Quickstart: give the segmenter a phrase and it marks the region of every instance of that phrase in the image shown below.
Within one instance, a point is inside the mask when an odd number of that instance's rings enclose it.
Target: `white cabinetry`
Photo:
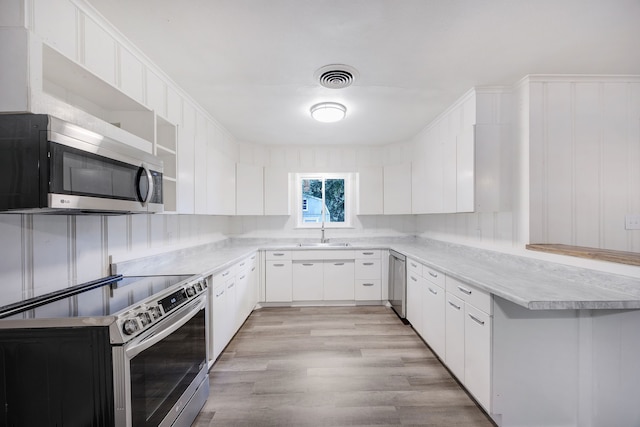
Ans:
[[[357,213],[360,215],[380,215],[384,213],[384,208],[383,204],[384,198],[384,189],[383,168],[380,166],[371,166],[373,167],[360,168],[357,179],[358,187],[358,196]]]
[[[422,297],[422,289],[423,287],[422,282],[423,278],[414,272],[409,271],[407,275],[406,306],[406,318],[411,324],[418,334],[423,335],[422,327],[423,323],[422,316],[423,316]]]
[[[384,167],[384,214],[411,214],[411,180],[411,163],[404,163],[402,164],[392,165]]]
[[[286,168],[272,167],[264,167],[264,215],[290,215],[290,205],[289,201],[290,193],[290,175]]]
[[[325,261],[323,269],[324,275],[324,300],[329,301],[354,300],[355,296],[354,289],[354,274],[355,268],[353,259],[349,260],[341,260]]]
[[[293,261],[293,292],[292,297],[293,301],[319,301],[323,300],[324,274],[324,261],[312,260],[302,261]]]
[[[382,299],[382,271],[381,250],[359,250],[355,252],[355,301],[378,301]]]
[[[266,265],[265,274],[266,302],[292,302],[292,272],[291,251],[266,251]]]
[[[424,339],[438,356],[443,359],[445,358],[445,330],[445,292],[444,288],[445,284],[445,275],[424,265],[423,268],[424,287],[422,291],[423,321],[422,327]]]
[[[236,215],[264,215],[264,210],[263,173],[263,167],[241,163],[236,163]]]
[[[447,276],[446,281],[447,302],[446,323],[446,364],[476,399],[485,409],[490,410],[491,385],[491,354],[492,302],[491,295],[472,286]]]

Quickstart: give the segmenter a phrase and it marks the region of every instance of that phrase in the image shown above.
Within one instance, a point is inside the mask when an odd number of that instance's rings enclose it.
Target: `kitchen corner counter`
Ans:
[[[640,309],[640,279],[582,268],[530,258],[425,239],[410,243],[391,245],[391,248],[404,254],[446,274],[531,310],[586,309]]]
[[[321,247],[298,246],[297,242],[286,240],[238,238],[209,244],[112,264],[112,274],[136,275],[213,274],[228,267],[259,250],[299,250],[392,249],[461,281],[466,282],[499,297],[531,310],[594,309],[640,309],[640,279],[524,257],[428,239],[412,238],[359,239],[351,241],[348,247],[333,246]]]

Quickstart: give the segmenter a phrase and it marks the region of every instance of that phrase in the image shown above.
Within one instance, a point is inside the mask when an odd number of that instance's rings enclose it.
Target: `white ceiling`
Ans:
[[[410,139],[449,105],[473,86],[510,85],[528,74],[640,74],[640,0],[233,0],[92,0],[88,1],[222,124],[240,141],[267,144],[385,144]],[[361,77],[347,89],[325,89],[313,79],[314,72],[326,64],[344,63],[357,68]],[[308,107],[320,101],[339,101],[348,107],[346,120],[331,124],[313,122]]]

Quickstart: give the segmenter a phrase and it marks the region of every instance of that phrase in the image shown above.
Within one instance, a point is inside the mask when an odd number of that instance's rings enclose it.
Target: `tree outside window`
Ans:
[[[348,225],[347,210],[347,200],[348,186],[346,177],[334,176],[316,176],[310,177],[303,176],[299,181],[300,209],[299,222],[299,226],[310,226],[323,223],[337,225]]]

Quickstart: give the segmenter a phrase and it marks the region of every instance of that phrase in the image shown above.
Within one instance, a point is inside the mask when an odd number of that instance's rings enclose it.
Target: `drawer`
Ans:
[[[341,250],[329,249],[322,251],[325,255],[323,259],[328,260],[355,260],[355,250]]]
[[[446,283],[445,274],[423,264],[422,273],[423,277],[429,281],[445,289]]]
[[[488,293],[466,283],[460,281],[448,276],[446,278],[446,290],[453,295],[481,310],[491,315],[491,295]]]
[[[381,279],[381,261],[378,259],[357,259],[355,262],[355,275],[356,279]]]
[[[269,250],[265,252],[266,260],[290,260],[291,258],[291,251],[273,251]]]
[[[236,265],[234,265],[225,269],[224,269],[217,273],[213,277],[213,286],[216,287],[221,285],[225,283],[229,280],[235,277],[236,272],[237,268]]]
[[[357,250],[356,252],[355,250],[355,255],[356,259],[380,259],[381,255],[381,251],[379,250]]]
[[[245,271],[250,269],[256,265],[256,256],[255,254],[242,260],[237,263],[236,266],[238,271]]]
[[[410,258],[408,258],[406,263],[407,273],[411,272],[416,274],[418,276],[422,276],[423,274],[423,265],[419,262]]]
[[[381,280],[377,279],[356,279],[355,284],[355,300],[364,301],[377,301],[381,300],[382,296],[381,289]]]
[[[295,250],[291,252],[291,260],[307,260],[312,261],[317,260],[321,260],[325,259],[326,254],[326,250]]]

